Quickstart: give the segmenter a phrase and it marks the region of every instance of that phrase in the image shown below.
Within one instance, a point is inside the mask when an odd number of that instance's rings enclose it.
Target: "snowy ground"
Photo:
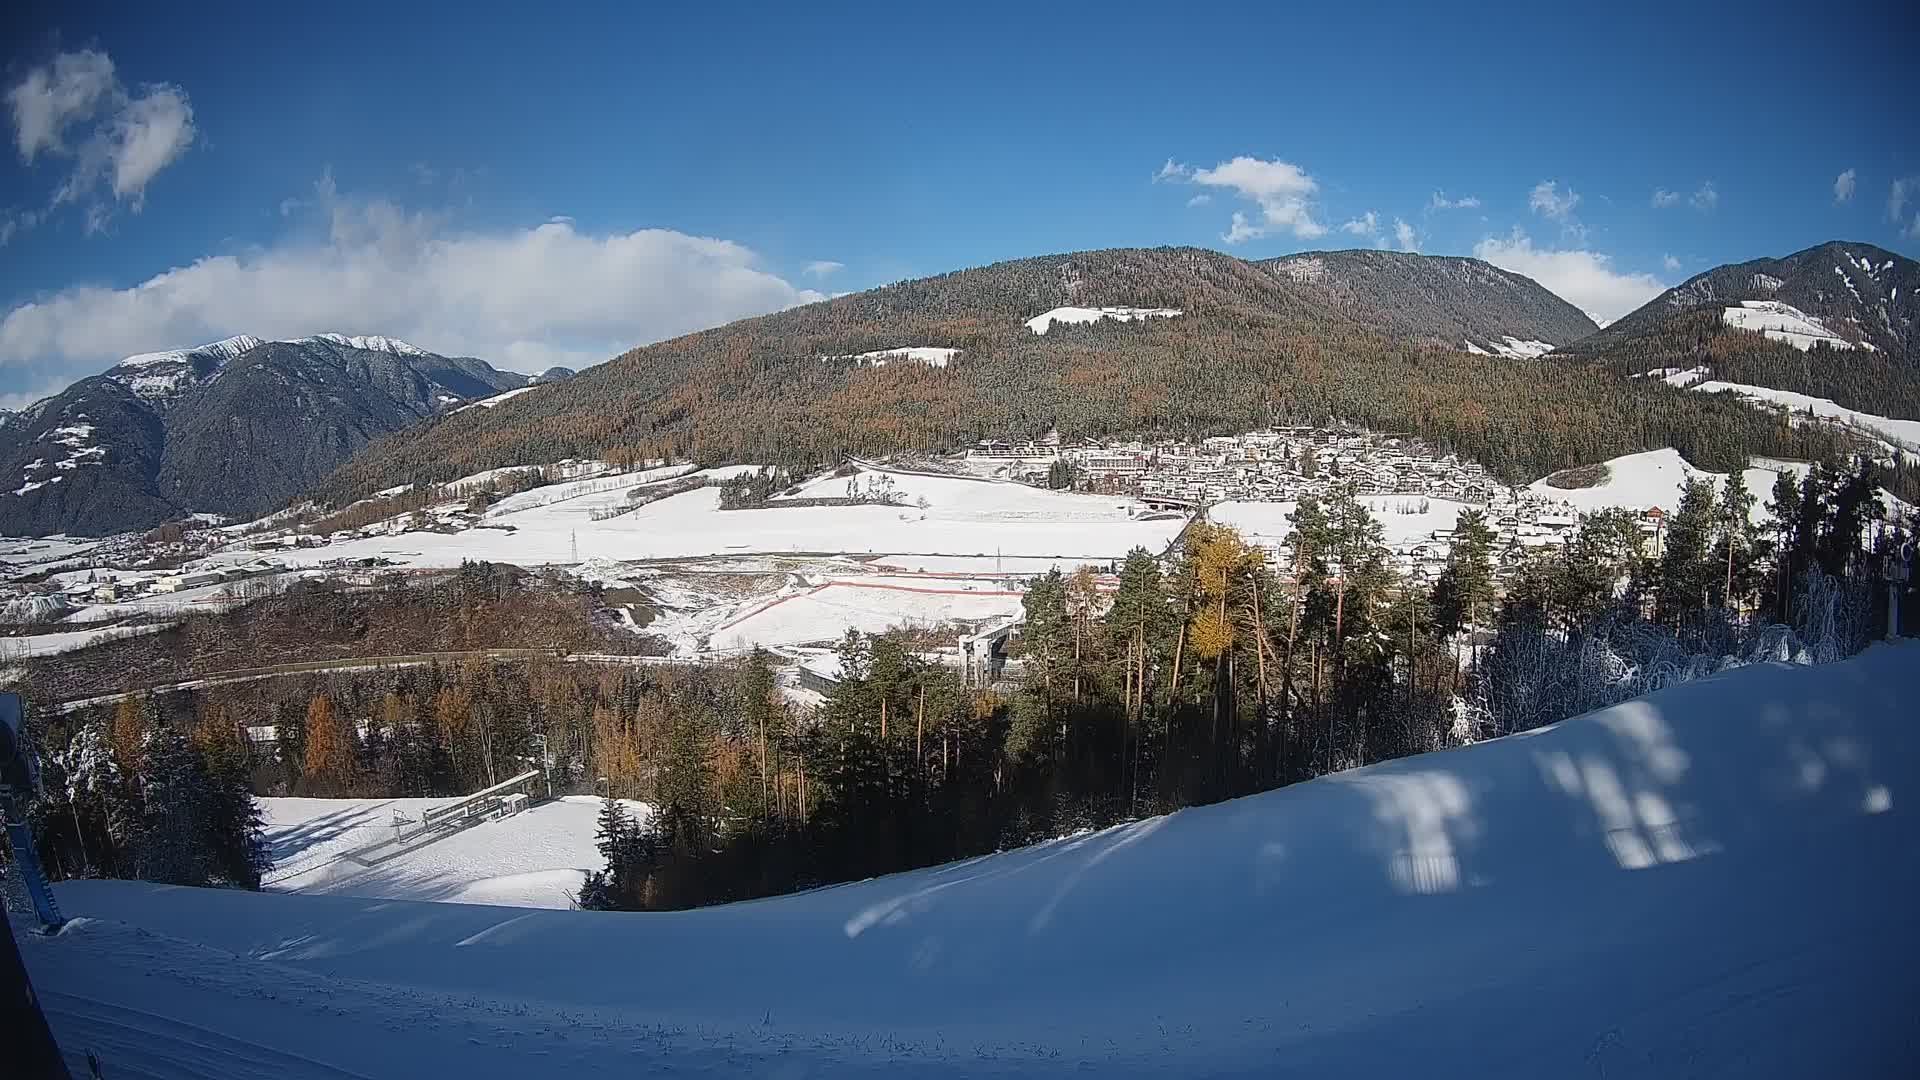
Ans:
[[[622,915],[77,882],[57,889],[75,924],[59,937],[24,939],[26,962],[68,1053],[99,1052],[108,1076],[471,1077],[672,1073],[714,1076],[1178,1076],[1771,1077],[1916,1075],[1920,1051],[1910,1029],[1920,990],[1919,856],[1920,732],[1909,720],[1920,685],[1920,643],[1904,642],[1828,668],[1748,667],[1522,736],[1392,763],[1010,853],[783,898],[678,914]]]
[[[1816,342],[1823,342],[1833,349],[1852,350],[1854,345],[1833,333],[1817,319],[1789,305],[1775,301],[1748,300],[1723,310],[1723,320],[1727,325],[1761,333],[1772,339],[1785,342],[1802,351],[1810,351]]]
[[[368,868],[342,854],[392,837],[396,813],[417,822],[422,812],[452,799],[394,799],[384,800],[265,798],[261,800],[274,866],[264,883],[270,891],[346,895],[384,899],[429,900],[539,908],[568,908],[586,872],[603,864],[594,844],[599,799],[570,795],[504,819],[481,823]],[[629,809],[644,815],[644,808],[634,803]]]
[[[1687,479],[1707,479],[1720,486],[1727,475],[1696,468],[1675,450],[1665,448],[1613,458],[1604,463],[1608,477],[1598,485],[1582,488],[1558,488],[1543,479],[1528,486],[1527,491],[1536,496],[1566,502],[1582,514],[1609,508],[1641,510],[1657,507],[1671,513],[1678,505]],[[1763,525],[1771,518],[1766,506],[1777,478],[1784,471],[1801,480],[1809,467],[1808,463],[1755,457],[1741,477],[1754,501],[1749,516],[1754,525]],[[1883,487],[1878,491],[1889,514],[1910,512],[1911,507]]]
[[[1368,496],[1361,499],[1382,527],[1386,544],[1393,547],[1428,538],[1435,530],[1453,530],[1460,512],[1471,507],[1467,504],[1444,499],[1415,496]],[[1292,530],[1288,517],[1298,507],[1296,502],[1246,502],[1230,501],[1217,504],[1209,509],[1209,519],[1234,528],[1250,539],[1266,545],[1278,545]]]
[[[170,624],[157,622],[128,626],[112,626],[82,630],[45,633],[41,634],[0,637],[0,662],[30,659],[34,657],[77,650],[105,641],[161,631]]]
[[[1863,429],[1880,437],[1896,448],[1911,452],[1920,448],[1920,420],[1898,419],[1846,408],[1828,399],[1754,385],[1711,380],[1705,380],[1691,384],[1692,389],[1703,392],[1731,392],[1750,399],[1785,407],[1794,414],[1803,416],[1809,414]]]
[[[833,553],[1035,557],[1103,560],[1122,557],[1135,545],[1161,553],[1184,524],[1179,520],[1137,520],[1138,505],[1127,499],[1043,491],[1017,484],[888,472],[904,505],[833,506],[721,511],[718,488],[702,488],[665,498],[620,516],[593,522],[592,509],[623,503],[627,492],[640,483],[674,479],[688,470],[678,467],[637,474],[590,478],[512,495],[488,509],[487,524],[513,528],[477,528],[451,534],[422,532],[354,540],[280,554],[289,563],[315,563],[338,558],[383,557],[403,566],[457,567],[463,559],[483,559],[527,565],[603,560],[628,561],[701,557],[739,553]],[[844,496],[847,478],[828,478],[805,486],[802,494]]]

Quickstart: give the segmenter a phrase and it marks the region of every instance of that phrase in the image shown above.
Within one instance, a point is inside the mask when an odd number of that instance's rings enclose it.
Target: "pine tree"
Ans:
[[[1715,568],[1711,549],[1717,521],[1712,481],[1696,479],[1686,482],[1679,506],[1668,522],[1665,545],[1661,555],[1656,594],[1658,621],[1677,627],[1708,608]]]
[[[197,756],[169,723],[151,727],[146,733],[138,779],[140,794],[140,814],[136,844],[138,876],[149,881],[183,885],[204,885],[214,877],[215,869],[208,839],[211,829],[213,794]]]
[[[223,710],[215,706],[195,730],[194,745],[202,760],[208,787],[208,837],[216,878],[226,884],[249,889],[259,889],[261,877],[272,865],[264,834],[263,819],[251,788],[251,752],[237,724],[230,721]]]
[[[1738,611],[1754,590],[1752,569],[1756,558],[1751,513],[1755,499],[1746,487],[1742,469],[1730,471],[1718,504],[1719,517],[1714,545],[1714,559],[1723,572],[1710,583],[1709,598],[1715,606],[1726,606]]]
[[[609,795],[603,798],[597,818],[596,847],[610,869],[614,867],[635,825],[630,815],[620,803]]]

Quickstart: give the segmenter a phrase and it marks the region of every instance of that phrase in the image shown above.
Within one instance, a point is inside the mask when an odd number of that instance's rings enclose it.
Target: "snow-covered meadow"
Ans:
[[[1393,762],[1002,854],[775,899],[672,914],[600,914],[377,899],[372,894],[272,895],[86,880],[57,887],[73,925],[55,938],[26,937],[22,949],[55,1031],[74,1062],[97,1051],[108,1075],[525,1077],[558,1071],[865,1076],[1212,1075],[1734,1076],[1898,1076],[1920,1067],[1908,1029],[1920,985],[1920,931],[1910,914],[1920,875],[1912,801],[1920,787],[1920,731],[1906,720],[1920,688],[1920,644],[1902,642],[1824,668],[1769,664],[1728,671],[1519,736]],[[572,867],[579,851],[554,849],[523,865]]]

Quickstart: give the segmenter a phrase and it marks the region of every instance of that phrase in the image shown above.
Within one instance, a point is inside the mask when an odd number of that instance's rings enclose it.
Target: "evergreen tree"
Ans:
[[[151,881],[183,885],[204,885],[215,876],[215,868],[208,840],[213,819],[212,791],[197,756],[170,724],[162,723],[147,729],[137,781],[140,791],[140,813],[136,843],[138,877]]]
[[[1745,485],[1743,470],[1730,471],[1718,504],[1719,516],[1713,557],[1723,572],[1710,585],[1710,601],[1713,605],[1731,607],[1738,612],[1755,590],[1754,567],[1757,558],[1751,512],[1755,499]]]
[[[631,817],[622,805],[610,795],[603,797],[597,817],[597,828],[595,836],[596,848],[611,869],[616,864],[628,841],[629,834],[636,828]]]
[[[1717,522],[1713,484],[1706,479],[1691,479],[1684,486],[1679,507],[1669,518],[1665,543],[1661,555],[1656,588],[1657,619],[1663,623],[1676,626],[1708,609],[1716,573],[1711,549]]]
[[[1452,636],[1491,612],[1496,595],[1496,581],[1493,562],[1493,548],[1498,534],[1487,524],[1484,512],[1476,509],[1462,511],[1457,519],[1447,567],[1436,582],[1433,597],[1436,630],[1443,636]]]

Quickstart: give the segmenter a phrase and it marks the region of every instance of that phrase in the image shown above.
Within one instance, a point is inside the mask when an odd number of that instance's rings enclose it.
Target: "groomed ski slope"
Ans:
[[[354,860],[349,853],[392,837],[395,813],[417,821],[423,811],[455,801],[443,798],[382,800],[283,798],[261,798],[266,836],[274,863],[264,880],[270,891],[348,895],[380,899],[434,900],[522,907],[568,909],[587,871],[603,865],[595,843],[600,799],[590,796],[563,796],[504,819],[483,821],[428,843],[389,853],[370,867]],[[643,804],[627,803],[628,812],[643,819],[649,811]]]
[[[110,1075],[505,1077],[674,1073],[710,1076],[1181,1076],[1768,1077],[1916,1075],[1913,1005],[1920,1000],[1920,833],[1913,821],[1920,794],[1920,644],[1906,641],[1827,667],[1750,666],[1528,734],[1388,764],[996,856],[789,897],[679,914],[623,915],[196,890],[120,882],[71,882],[58,890],[75,926],[22,947],[68,1052],[98,1049]]]

